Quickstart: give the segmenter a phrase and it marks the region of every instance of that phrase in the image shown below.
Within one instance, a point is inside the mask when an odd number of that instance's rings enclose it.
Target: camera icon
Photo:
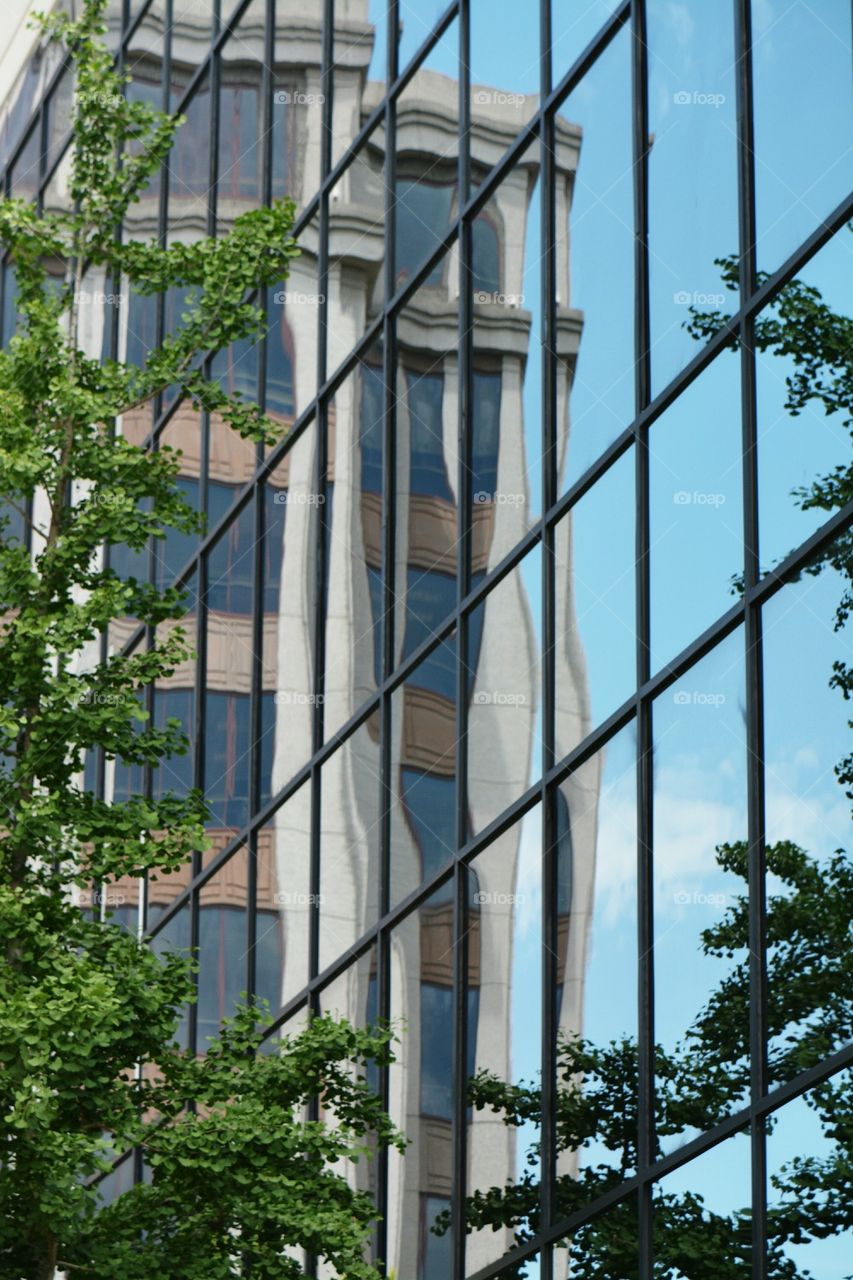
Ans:
[[[675,705],[689,705],[691,702],[691,694],[685,691],[679,691],[674,694],[673,700]]]
[[[485,891],[479,890],[474,895],[474,900],[476,904],[481,905],[488,903],[489,899],[489,894]]]
[[[674,894],[674,901],[676,905],[686,905],[690,903],[691,899],[691,895],[685,891],[679,891]]]
[[[491,694],[487,691],[482,690],[475,693],[472,700],[474,705],[488,705],[492,702]]]
[[[691,501],[691,494],[687,491],[676,491],[673,495],[673,503],[676,505],[689,505]]]
[[[473,500],[474,504],[481,505],[489,503],[492,499],[492,495],[486,491],[478,491],[473,496]]]
[[[676,91],[673,96],[673,100],[676,105],[686,105],[691,103],[691,94],[686,91]]]
[[[689,291],[682,290],[674,293],[673,298],[674,304],[679,305],[689,305],[692,300],[692,296]]]
[[[489,91],[483,90],[476,90],[473,95],[473,99],[474,103],[483,105],[491,102],[492,95]]]

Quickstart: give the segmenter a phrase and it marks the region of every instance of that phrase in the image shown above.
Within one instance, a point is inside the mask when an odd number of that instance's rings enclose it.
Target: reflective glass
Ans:
[[[551,0],[551,58],[552,80],[555,86],[569,69],[575,60],[619,5],[618,0]]]
[[[557,758],[564,756],[631,695],[636,685],[634,489],[635,458],[632,450],[621,457],[556,525],[554,539],[556,622],[555,671],[556,683],[555,746]]]
[[[435,873],[454,855],[456,844],[456,632],[436,647],[395,691],[392,700],[392,799],[390,869],[391,900],[394,905]]]
[[[69,68],[63,74],[45,103],[47,148],[45,159],[45,170],[50,169],[59,156],[70,135],[70,126],[74,106],[75,76],[73,69]]]
[[[207,630],[205,688],[205,796],[210,807],[212,827],[228,832],[243,827],[249,815],[252,742],[251,738],[252,638],[252,613],[254,594],[255,548],[254,503],[249,501],[215,541],[207,556]]]
[[[428,37],[437,21],[448,6],[443,0],[400,0],[398,7],[399,20],[398,27],[398,57],[400,70],[404,69]],[[458,78],[458,40],[456,24],[454,22],[439,42],[437,56],[435,49],[430,56],[439,58],[446,75]],[[372,0],[371,8],[377,7]]]
[[[270,177],[273,197],[290,197],[300,210],[316,192],[320,183],[324,106],[321,78],[322,46],[319,11],[311,10],[309,18],[304,5],[292,3],[276,5],[272,78],[272,167]],[[333,142],[333,150],[337,156],[342,148]]]
[[[312,723],[316,691],[314,686],[315,582],[313,571],[317,513],[314,467],[315,435],[313,425],[301,435],[273,471],[263,489],[265,527],[262,560],[263,639],[262,662],[263,699],[260,755],[262,798],[275,795],[304,764],[312,750]]]
[[[248,940],[248,856],[245,848],[240,848],[197,890],[199,921],[197,1035],[196,1051],[204,1054],[209,1040],[218,1037],[223,1019],[233,1016],[239,1003],[245,1002],[247,988]],[[206,864],[212,859],[212,851],[203,858]]]
[[[265,408],[267,415],[284,429],[293,423],[297,415],[304,412],[317,390],[319,309],[324,297],[317,291],[319,218],[315,216],[297,236],[300,255],[291,261],[289,277],[267,291],[267,306]]]
[[[652,671],[659,669],[736,602],[743,571],[742,476],[739,363],[736,355],[725,350],[649,429],[650,515],[651,635]]]
[[[195,766],[195,690],[197,675],[197,658],[191,655],[175,666],[170,675],[160,677],[155,684],[153,694],[153,726],[161,731],[172,725],[186,742],[186,751],[166,757],[152,767],[151,776],[152,795],[156,798],[168,793],[185,796],[194,784]],[[164,645],[177,628],[183,630],[186,642],[193,651],[196,639],[198,598],[197,591],[197,578],[195,573],[187,584],[185,606],[187,611],[181,619],[160,624],[155,632],[157,645]]]
[[[334,107],[336,114],[335,128],[348,122],[340,120],[343,113],[352,113],[351,128],[353,134],[358,130],[356,114],[360,108],[363,122],[380,99],[385,87],[388,48],[387,0],[334,0],[335,31],[334,52]]]
[[[633,318],[634,268],[632,153],[630,95],[630,36],[627,29],[618,35],[555,115],[556,207],[557,344],[556,357],[558,421],[557,460],[561,492],[572,484],[631,421],[634,411],[634,351]]]
[[[639,1222],[637,1193],[632,1193],[620,1202],[575,1231],[570,1237],[557,1241],[553,1249],[553,1274],[556,1280],[567,1280],[584,1274],[624,1280],[635,1280],[638,1275],[638,1244]],[[538,1280],[539,1272],[532,1272],[532,1280]]]
[[[742,1106],[749,1083],[749,998],[747,820],[743,634],[737,630],[656,699],[653,708],[654,748],[653,842],[655,1030],[657,1043],[657,1134],[665,1152]]]
[[[693,309],[704,308],[728,314],[737,307],[736,297],[721,286],[716,260],[738,252],[735,69],[733,11],[706,5],[672,7],[667,0],[651,0],[648,9],[649,101],[649,244],[652,392],[659,392],[694,354],[696,345],[687,331]]]
[[[31,131],[10,172],[10,194],[13,198],[34,200],[37,194],[40,177],[40,159],[41,153],[39,124],[37,123]]]
[[[848,1190],[850,1135],[838,1119],[849,1113],[852,1076],[849,1070],[832,1075],[822,1086],[811,1090],[774,1112],[768,1120],[767,1159],[768,1185],[768,1268],[771,1275],[783,1274],[783,1266],[795,1276],[820,1276],[821,1280],[847,1280],[853,1248],[853,1217]]]
[[[469,1273],[498,1259],[515,1244],[528,1238],[539,1222],[538,1199],[540,1127],[533,1108],[526,1108],[512,1090],[519,1081],[534,1089],[541,1078],[542,868],[541,808],[537,805],[468,865],[467,971],[468,1079],[467,1145],[466,1268]]]
[[[384,134],[377,129],[360,149],[333,187],[329,197],[330,276],[329,316],[330,338],[328,352],[329,370],[336,368],[380,315],[384,298],[385,226]]]
[[[326,546],[324,710],[324,734],[327,741],[379,686],[382,672],[382,623],[384,611],[382,466],[385,411],[381,345],[371,349],[337,390],[328,408],[327,478],[323,490],[323,517],[326,523]]]
[[[372,1025],[377,1019],[377,963],[376,948],[372,947],[322,990],[319,997],[320,1013],[343,1018],[358,1028]],[[377,1164],[374,1158],[363,1158],[355,1162],[342,1162],[337,1171],[346,1178],[352,1188],[372,1196],[376,1193]],[[369,1064],[366,1069],[358,1072],[375,1092],[379,1086],[379,1073],[375,1065]],[[317,1269],[318,1280],[338,1280],[330,1265],[321,1261]],[[362,1140],[369,1149],[374,1149],[374,1137],[369,1131]],[[333,1120],[326,1111],[321,1097],[319,1112],[320,1119]]]
[[[319,966],[321,971],[349,949],[377,920],[379,908],[380,791],[378,713],[374,714],[348,738],[322,766],[320,777],[321,794],[320,851],[320,927]]]
[[[265,155],[265,141],[262,135],[263,105],[262,101],[265,45],[265,0],[251,0],[238,22],[230,28],[231,32],[220,53],[219,122],[216,201],[217,230],[220,234],[229,228],[239,214],[262,203],[264,198],[263,176]]]
[[[396,570],[395,595],[400,603],[395,620],[396,659],[406,658],[438,627],[455,605],[458,537],[457,489],[458,481],[458,258],[455,248],[446,255],[397,318],[398,367],[396,377]],[[478,549],[488,541],[478,532],[488,524],[492,504],[475,504],[473,541],[475,566],[485,558]]]
[[[170,11],[170,98],[169,109],[173,112],[178,108],[190,83],[209,50],[214,18],[213,7],[205,0],[171,0]]]
[[[190,956],[191,942],[191,916],[189,899],[187,899],[178,910],[154,937],[151,942],[154,952],[161,955],[167,952],[179,952],[185,960]],[[184,1006],[177,1024],[174,1040],[181,1048],[190,1049],[189,1036],[190,1031],[189,1008]],[[163,913],[164,907],[149,897],[147,928],[151,929]]]
[[[843,539],[813,561],[799,579],[782,589],[763,608],[766,825],[768,845],[768,1022],[770,1071],[773,1082],[779,1084],[844,1045],[853,1035],[849,1001],[850,953],[848,929],[853,909],[850,886],[851,778],[853,771],[849,732],[851,679],[850,642],[846,629],[850,595],[850,543]]]
[[[499,553],[519,539],[541,513],[542,431],[541,351],[541,270],[543,258],[540,245],[539,147],[533,144],[500,185],[472,224],[472,276],[473,298],[472,352],[473,377],[471,490],[473,504],[493,506],[493,538]],[[474,555],[489,554],[478,536]],[[475,525],[484,517],[476,511]]]
[[[315,905],[311,890],[310,867],[310,836],[311,818],[310,785],[302,785],[259,831],[257,839],[257,877],[255,983],[256,994],[268,1002],[273,1016],[307,985],[311,920]]]
[[[541,549],[537,544],[511,573],[502,579],[469,615],[466,669],[468,700],[467,755],[468,763],[467,799],[472,835],[486,827],[541,774],[542,751],[541,722]]]
[[[390,939],[391,994],[390,1015],[393,1022],[406,1026],[395,1049],[396,1060],[389,1070],[390,1117],[411,1141],[405,1155],[390,1152],[388,1174],[388,1264],[398,1275],[414,1275],[420,1280],[444,1280],[450,1265],[450,1225],[440,1218],[449,1206],[452,1181],[451,1119],[453,1048],[453,882],[449,880],[393,930]]]
[[[449,229],[452,216],[456,213],[458,146],[458,92],[456,58],[459,23],[455,20],[396,100],[395,273],[398,286],[408,280],[434,251]]]
[[[720,1280],[723,1276],[738,1280],[752,1275],[752,1227],[749,1137],[744,1131],[719,1144],[655,1184],[653,1191],[653,1236],[655,1260],[653,1274],[655,1280]]]
[[[540,73],[540,39],[537,5],[500,4],[497,12],[493,0],[470,0],[470,72],[472,103],[472,154],[481,158],[484,144],[492,154],[489,168],[539,106]]]
[[[844,0],[823,0],[819,7],[802,0],[766,0],[753,6],[754,135],[756,170],[757,251],[759,268],[774,271],[850,191],[849,149],[853,88],[850,72],[851,10]]]
[[[849,279],[853,234],[844,226],[779,294],[773,304],[758,315],[755,326],[760,544],[762,567],[769,570],[818,528],[836,503],[824,504],[826,494],[844,501],[844,489],[830,479],[835,471],[844,476],[850,460],[850,427],[847,390],[849,366],[843,353],[850,324]]]
[[[167,161],[169,186],[169,204],[168,213],[170,242],[189,242],[207,234],[210,173],[211,110],[209,77],[205,75],[183,112],[186,119],[179,129]]]

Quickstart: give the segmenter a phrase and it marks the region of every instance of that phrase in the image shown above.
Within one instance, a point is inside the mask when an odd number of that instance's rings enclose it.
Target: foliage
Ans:
[[[181,454],[134,444],[116,432],[116,422],[171,390],[253,441],[270,441],[277,430],[256,407],[205,376],[207,355],[262,331],[255,292],[284,278],[294,254],[291,201],[244,213],[222,237],[168,246],[122,239],[124,218],[159,169],[182,122],[129,98],[103,41],[105,0],[85,0],[78,21],[61,12],[37,21],[69,51],[76,76],[67,211],[45,214],[23,200],[0,201],[0,241],[15,270],[17,327],[0,359],[0,662],[4,675],[0,728],[0,1062],[0,1209],[0,1278],[52,1278],[57,1268],[109,1280],[234,1276],[249,1262],[253,1276],[297,1277],[304,1271],[287,1245],[314,1251],[353,1280],[377,1274],[362,1259],[375,1210],[347,1179],[347,1164],[399,1139],[365,1082],[368,1064],[389,1061],[390,1030],[360,1031],[328,1018],[315,1019],[299,1037],[259,1054],[261,1010],[243,1009],[201,1061],[173,1042],[182,1008],[196,997],[190,958],[156,954],[114,924],[87,919],[75,901],[76,890],[174,869],[206,846],[202,795],[137,795],[109,803],[82,787],[81,774],[88,751],[127,765],[152,765],[187,746],[178,721],[152,725],[139,696],[191,654],[182,628],[158,624],[181,618],[183,593],[117,575],[101,552],[106,544],[141,551],[168,529],[196,532],[200,523],[175,486]],[[180,325],[139,365],[87,355],[80,337],[93,283],[151,295],[182,289],[187,299]],[[94,1182],[116,1155],[135,1145],[145,1153],[151,1179],[106,1205]],[[97,659],[100,640],[116,618],[134,618],[153,638],[150,646]],[[306,1105],[321,1096],[322,1118],[306,1119]]]
[[[790,840],[768,846],[767,981],[768,1076],[771,1088],[784,1083],[853,1042],[853,864],[844,849],[820,863]],[[681,1041],[670,1050],[655,1046],[656,1159],[663,1155],[663,1142],[708,1130],[749,1102],[749,950],[748,847],[740,841],[717,846],[717,864],[745,886],[717,922],[700,933],[700,951],[721,961],[721,978]],[[636,1170],[638,1122],[638,1048],[631,1037],[600,1046],[584,1038],[566,1036],[558,1043],[556,1089],[556,1217],[568,1217],[621,1186]],[[804,1095],[823,1139],[819,1155],[797,1155],[771,1176],[767,1269],[768,1280],[810,1280],[785,1248],[844,1234],[853,1226],[853,1110],[849,1071],[840,1073]],[[818,290],[796,279],[783,287],[755,322],[755,349],[790,359],[785,408],[795,417],[814,401],[829,415],[839,414],[853,435],[853,320],[830,310]],[[665,1182],[656,1188],[654,1218],[655,1275],[693,1280],[746,1280],[752,1274],[750,1210],[715,1213],[697,1192],[667,1192]],[[638,1222],[636,1196],[630,1195],[574,1232],[569,1249],[572,1280],[634,1280],[638,1275]],[[541,1146],[533,1142],[518,1180],[472,1193],[466,1203],[467,1231],[511,1229],[520,1245],[539,1231],[541,1203]],[[541,1129],[542,1097],[539,1083],[512,1084],[482,1070],[469,1081],[469,1103],[475,1110],[496,1113],[508,1127]],[[848,528],[808,564],[807,574],[835,569],[844,584],[833,622],[840,633],[852,609],[853,535]],[[853,499],[853,463],[842,464],[792,495],[799,506],[835,513]],[[693,309],[687,329],[696,340],[708,340],[726,323],[725,314]],[[847,700],[853,699],[853,666],[836,660],[829,683]],[[726,287],[736,292],[740,284],[737,258],[718,261]],[[853,800],[853,757],[848,755],[835,770]],[[433,1228],[441,1235],[451,1224],[446,1212]],[[507,1273],[521,1278],[529,1273],[522,1262]]]

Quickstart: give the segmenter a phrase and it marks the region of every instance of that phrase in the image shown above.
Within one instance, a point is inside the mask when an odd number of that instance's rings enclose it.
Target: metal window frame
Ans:
[[[295,221],[294,235],[319,220],[317,387],[287,435],[267,456],[259,446],[253,475],[180,571],[179,585],[198,574],[194,782],[204,780],[205,674],[208,558],[222,532],[253,500],[255,544],[252,613],[250,820],[205,867],[196,853],[190,882],[146,933],[153,939],[189,904],[192,941],[198,945],[200,889],[242,848],[248,849],[247,990],[255,997],[258,832],[303,784],[311,784],[310,882],[313,896],[307,983],[279,1012],[269,1034],[276,1035],[304,1007],[319,1009],[322,990],[369,950],[376,947],[379,1015],[391,1016],[391,933],[443,885],[452,884],[455,952],[453,973],[454,1047],[452,1226],[453,1280],[465,1279],[466,1140],[468,864],[498,837],[541,804],[543,865],[541,1023],[543,1136],[540,1227],[530,1241],[469,1278],[496,1280],[522,1259],[539,1258],[543,1280],[553,1280],[553,1245],[630,1196],[637,1196],[639,1280],[653,1278],[653,1187],[658,1180],[742,1130],[750,1133],[754,1280],[767,1280],[766,1119],[771,1113],[853,1062],[851,1046],[771,1091],[767,1073],[762,617],[763,606],[838,536],[853,527],[853,502],[837,512],[771,571],[761,574],[758,553],[757,420],[754,330],[756,317],[853,215],[853,195],[841,202],[761,285],[757,277],[751,0],[734,0],[728,13],[735,35],[739,254],[742,267],[737,310],[656,395],[652,392],[649,278],[649,83],[646,0],[623,0],[555,85],[551,63],[551,2],[538,0],[540,105],[472,195],[471,188],[470,52],[472,0],[452,0],[402,70],[398,59],[399,0],[384,0],[388,41],[385,56],[386,93],[337,161],[333,161],[334,0],[324,0],[321,79],[324,94],[320,184]],[[695,663],[742,626],[746,667],[749,882],[751,1082],[748,1106],[668,1155],[654,1158],[653,701]],[[316,430],[316,492],[327,482],[328,410],[336,391],[378,340],[382,343],[384,393],[382,508],[383,613],[381,685],[344,725],[325,737],[322,696],[313,703],[311,749],[304,764],[275,795],[261,805],[261,727],[265,512],[264,490],[271,474],[306,431]],[[638,1165],[636,1174],[571,1217],[557,1218],[553,1119],[556,1107],[556,794],[568,778],[630,723],[636,724],[637,863]],[[634,418],[563,495],[556,474],[556,170],[553,146],[556,111],[624,28],[630,41],[634,233]],[[476,584],[471,585],[472,305],[472,229],[475,219],[529,147],[537,146],[540,160],[542,281],[542,513],[509,553]],[[720,354],[735,344],[740,352],[745,587],[742,597],[659,671],[651,666],[649,428]],[[455,606],[437,629],[406,658],[397,662],[395,628],[397,319],[435,267],[456,246],[460,255],[457,586]],[[636,691],[565,756],[557,759],[555,727],[556,525],[630,449],[635,466]],[[538,777],[495,820],[472,837],[467,818],[467,639],[471,614],[537,544],[542,547],[543,743]],[[393,697],[416,667],[453,633],[456,639],[456,853],[414,891],[393,906],[390,889],[391,814],[397,787],[393,772]],[[459,31],[459,120],[458,201],[449,229],[418,271],[399,287],[394,273],[396,103],[418,70],[455,21]],[[344,955],[320,970],[321,783],[323,767],[375,713],[380,723],[380,846],[378,919]],[[327,364],[330,194],[348,165],[377,129],[386,134],[383,309],[337,369]],[[211,95],[209,230],[215,233],[221,51],[251,2],[216,0],[209,46],[176,108],[182,112],[208,77]],[[62,149],[48,169],[45,143],[50,104],[68,61],[58,65],[0,178],[4,192],[34,128],[40,139],[38,203],[65,154]],[[326,514],[320,505],[315,544],[313,690],[324,693]],[[272,189],[271,93],[276,0],[266,0],[262,80],[263,200],[268,204]],[[118,62],[152,6],[149,0],[129,23],[129,2],[124,0]],[[168,228],[168,162],[163,163],[157,233],[164,244]],[[168,108],[172,0],[166,0],[163,95]],[[381,1156],[377,1174],[377,1205],[384,1218],[388,1204],[388,1160]],[[177,409],[178,401],[155,415],[149,440],[154,449]],[[209,422],[203,422],[201,494],[207,493]],[[265,339],[260,339],[258,395],[263,405],[266,391]],[[375,1234],[374,1257],[385,1257],[388,1227],[383,1219]],[[126,643],[127,651],[152,637],[139,627]],[[109,343],[117,351],[118,313],[113,308]],[[99,752],[96,783],[103,794],[105,761]],[[380,1073],[380,1092],[389,1101],[388,1070]],[[192,1012],[191,1043],[195,1047],[197,1017]]]

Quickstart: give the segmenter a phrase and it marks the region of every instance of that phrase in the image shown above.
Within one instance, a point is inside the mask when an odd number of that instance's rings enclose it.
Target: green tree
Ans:
[[[842,850],[822,866],[796,845],[783,840],[767,848],[768,870],[780,887],[768,899],[768,1025],[770,1083],[780,1084],[853,1040],[853,951],[849,929],[853,913],[853,865]],[[748,1101],[749,992],[747,846],[738,842],[718,847],[718,864],[745,884],[719,921],[700,933],[703,953],[736,961],[672,1051],[657,1045],[655,1057],[658,1158],[663,1154],[663,1140],[711,1128]],[[558,1045],[555,1131],[560,1168],[556,1189],[556,1215],[569,1216],[618,1186],[637,1169],[637,1045],[630,1037],[599,1046],[581,1037],[563,1037]],[[833,1235],[853,1225],[853,1135],[849,1078],[831,1080],[807,1097],[830,1144],[827,1156],[798,1158],[776,1178],[770,1228],[772,1247],[768,1273],[773,1280],[804,1280],[808,1275],[784,1255],[784,1245]],[[739,1280],[751,1274],[749,1212],[728,1215],[712,1212],[699,1194],[664,1193],[656,1197],[655,1252],[660,1275],[700,1280]],[[571,1246],[571,1275],[586,1280],[631,1280],[638,1275],[636,1204],[631,1198],[575,1233]],[[540,1148],[533,1143],[518,1181],[470,1195],[466,1207],[467,1230],[512,1228],[519,1244],[531,1238],[540,1225]],[[493,1111],[509,1126],[541,1125],[541,1090],[539,1084],[510,1084],[483,1070],[469,1080],[469,1102],[475,1109]],[[513,1274],[526,1276],[523,1263]]]
[[[393,1037],[389,1028],[362,1031],[325,1016],[271,1052],[257,1053],[265,1010],[244,1006],[199,1060],[174,1042],[181,1010],[195,998],[190,958],[156,954],[115,925],[87,918],[74,891],[173,870],[206,845],[204,799],[195,792],[106,802],[80,785],[87,751],[130,765],[152,765],[188,747],[176,720],[156,728],[142,710],[139,694],[189,656],[180,591],[121,576],[105,565],[102,547],[121,544],[138,553],[168,530],[197,531],[200,523],[175,486],[181,457],[168,447],[140,448],[115,431],[121,417],[172,389],[198,409],[217,414],[245,439],[271,441],[276,429],[255,404],[229,394],[205,374],[205,355],[262,332],[256,290],[283,279],[297,250],[290,235],[294,205],[286,200],[239,216],[228,235],[169,246],[121,239],[122,224],[169,151],[181,121],[129,100],[103,41],[105,0],[85,0],[79,21],[63,15],[37,19],[49,37],[68,48],[76,77],[67,211],[45,214],[20,199],[0,202],[0,241],[15,267],[17,327],[0,359],[0,662],[4,675],[0,728],[0,1111],[0,1275],[6,1280],[49,1280],[59,1271],[111,1280],[198,1280],[238,1275],[299,1277],[298,1248],[328,1258],[337,1274],[365,1280],[378,1274],[363,1259],[376,1210],[346,1177],[347,1166],[379,1147],[402,1142],[367,1084],[372,1066],[389,1062]],[[142,295],[185,292],[182,321],[139,366],[85,354],[80,336],[87,281],[95,274]],[[130,1147],[143,1151],[151,1177],[107,1205],[99,1197],[97,1179]],[[112,620],[136,618],[155,639],[148,649],[90,660]]]

